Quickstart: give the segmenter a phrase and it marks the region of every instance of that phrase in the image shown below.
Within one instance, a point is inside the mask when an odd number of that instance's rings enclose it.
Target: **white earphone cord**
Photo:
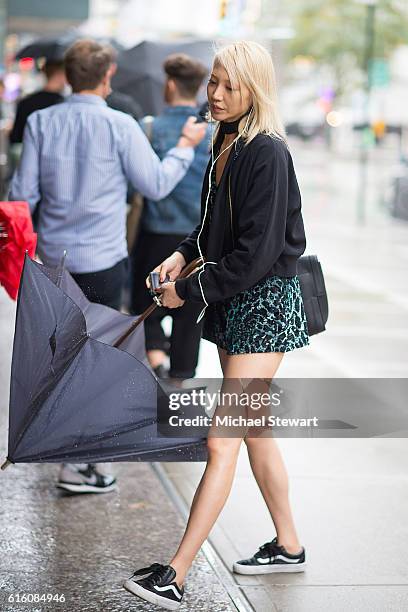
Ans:
[[[199,233],[197,237],[197,246],[200,258],[204,259],[203,256],[200,245],[200,238],[204,227],[207,214],[209,199],[211,191],[211,182],[212,172],[216,162],[227,150],[233,146],[247,129],[249,120],[253,109],[251,106],[245,125],[243,129],[230,144],[230,145],[220,152],[218,156],[214,159],[213,134],[213,122],[211,118],[211,158],[212,162],[209,173],[207,194],[203,219]],[[205,270],[205,265],[217,265],[217,262],[208,261],[203,263],[199,268],[198,277],[198,281],[202,297],[205,305],[197,318],[196,323],[199,323],[203,317],[208,306],[208,303],[205,296],[201,281],[201,275]]]

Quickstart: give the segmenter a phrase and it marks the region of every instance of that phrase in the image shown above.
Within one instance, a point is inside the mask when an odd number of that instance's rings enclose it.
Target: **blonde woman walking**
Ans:
[[[162,290],[162,305],[176,309],[188,301],[203,303],[204,323],[203,337],[217,345],[225,382],[246,379],[273,379],[286,352],[306,346],[309,342],[306,320],[296,270],[297,261],[305,249],[305,237],[301,211],[301,199],[291,157],[277,109],[273,62],[265,48],[256,43],[243,41],[226,46],[216,53],[207,89],[211,119],[217,123],[211,159],[203,182],[201,223],[158,268],[162,283],[168,273],[172,282],[166,283]],[[230,493],[241,443],[245,441],[252,470],[274,524],[277,536],[265,543],[251,558],[235,562],[234,571],[243,574],[304,571],[305,551],[298,539],[289,503],[287,474],[276,442],[268,431],[248,434],[245,430],[240,437],[209,436],[207,465],[194,497],[187,526],[178,549],[168,565],[155,564],[136,571],[124,587],[144,600],[174,610],[180,606],[184,592],[183,584],[190,566],[217,519]],[[182,268],[198,256],[205,256],[206,263],[199,273],[186,279],[177,279]]]

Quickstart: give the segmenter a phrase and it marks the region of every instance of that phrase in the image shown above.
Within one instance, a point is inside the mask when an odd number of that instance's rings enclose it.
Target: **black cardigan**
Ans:
[[[239,139],[236,151],[232,151],[227,162],[217,191],[210,229],[208,221],[208,213],[200,239],[200,246],[206,260],[218,263],[215,265],[207,265],[200,279],[207,302],[211,303],[229,298],[270,276],[292,277],[296,275],[296,265],[306,246],[304,227],[301,212],[301,198],[290,152],[283,140],[260,133],[247,146]],[[197,275],[188,278],[176,280],[175,290],[181,299],[203,303]],[[198,256],[197,239],[201,226],[201,222],[193,231],[176,249],[184,255],[187,264]],[[203,219],[205,202],[207,196],[210,161],[205,175],[201,200],[201,219]],[[229,174],[230,178],[232,210],[232,229],[228,195]],[[215,155],[219,150],[220,142],[215,148]]]

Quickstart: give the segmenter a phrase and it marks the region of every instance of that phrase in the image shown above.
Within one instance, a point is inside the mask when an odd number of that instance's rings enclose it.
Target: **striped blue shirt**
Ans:
[[[89,94],[74,94],[61,104],[34,113],[29,117],[24,134],[22,157],[11,184],[10,200],[27,200],[32,213],[39,205],[38,238],[38,252],[45,264],[57,266],[65,249],[67,253],[66,266],[73,273],[93,272],[110,268],[127,256],[126,233],[126,197],[128,180],[140,193],[153,200],[159,200],[166,196],[185,175],[194,157],[194,151],[191,147],[171,149],[161,162],[153,151],[145,135],[133,118],[121,112],[109,108],[101,97]]]

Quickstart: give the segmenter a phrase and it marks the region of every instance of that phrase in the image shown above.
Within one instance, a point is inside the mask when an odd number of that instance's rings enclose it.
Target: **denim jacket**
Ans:
[[[210,132],[208,129],[207,135],[195,149],[194,159],[186,175],[168,196],[158,201],[145,199],[141,223],[142,229],[147,232],[161,234],[177,234],[185,236],[193,230],[200,220],[200,198],[205,170],[208,162],[210,139]],[[154,118],[151,128],[147,126],[147,122],[142,119],[142,127],[149,136],[153,148],[161,160],[167,151],[175,146],[180,137],[183,125],[188,117],[197,114],[198,108],[191,106],[168,106],[162,114]]]

